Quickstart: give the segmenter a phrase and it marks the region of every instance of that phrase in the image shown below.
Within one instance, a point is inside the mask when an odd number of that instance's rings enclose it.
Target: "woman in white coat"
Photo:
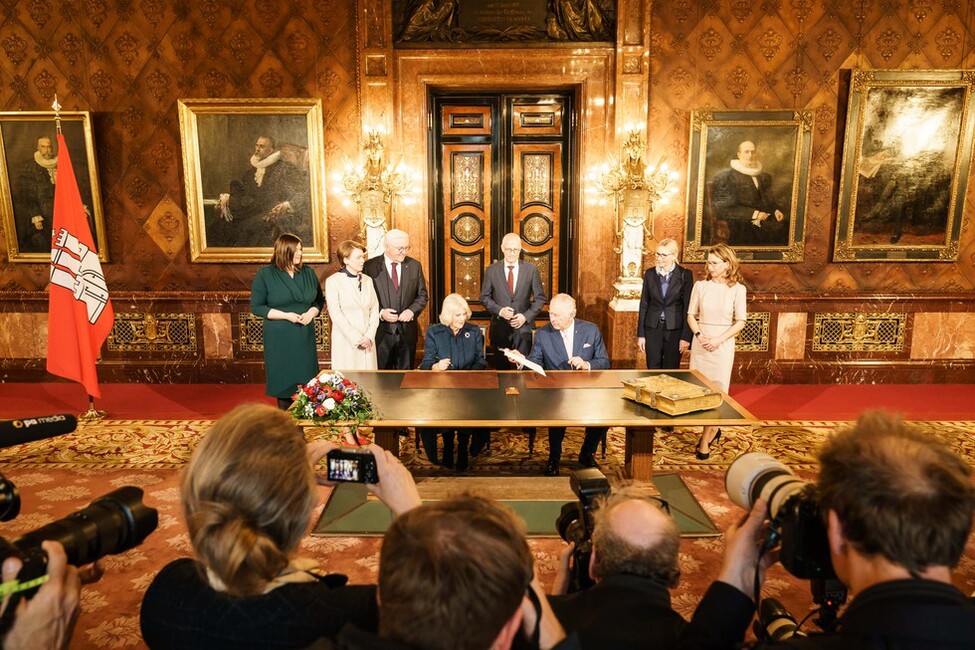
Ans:
[[[379,321],[379,305],[372,278],[362,272],[366,249],[362,244],[351,240],[340,243],[337,249],[338,262],[344,267],[325,280],[325,300],[331,324],[331,366],[333,370],[369,370],[377,368],[375,337]]]

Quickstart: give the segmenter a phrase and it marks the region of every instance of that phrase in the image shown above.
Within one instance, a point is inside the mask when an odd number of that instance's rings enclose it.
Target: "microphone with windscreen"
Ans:
[[[8,420],[0,420],[0,449],[28,442],[39,440],[72,432],[77,428],[77,418],[70,414],[57,414],[28,418]]]

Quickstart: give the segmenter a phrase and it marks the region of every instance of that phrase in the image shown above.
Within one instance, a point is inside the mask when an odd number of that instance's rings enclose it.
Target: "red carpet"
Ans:
[[[975,385],[960,384],[822,385],[789,384],[785,385],[732,385],[731,396],[757,417],[764,420],[821,420],[832,421],[853,420],[865,409],[881,408],[900,413],[910,420],[975,420]],[[264,395],[264,386],[256,384],[102,384],[103,398],[96,401],[96,407],[107,412],[111,419],[215,419],[237,404],[256,401],[274,404],[274,400]],[[0,418],[6,419],[57,413],[77,413],[87,409],[85,391],[78,383],[0,383]]]

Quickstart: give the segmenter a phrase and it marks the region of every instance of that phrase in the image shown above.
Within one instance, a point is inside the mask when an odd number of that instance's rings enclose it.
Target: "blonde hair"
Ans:
[[[470,319],[472,312],[465,298],[460,293],[451,293],[446,296],[443,301],[439,317],[440,323],[448,327],[451,320],[451,314],[458,309],[465,309],[467,319]]]
[[[709,256],[713,254],[729,265],[726,275],[726,281],[729,287],[737,283],[744,284],[744,279],[740,271],[740,263],[733,249],[725,243],[720,243],[712,246],[708,249],[707,254]],[[705,272],[706,278],[710,278],[710,273],[705,265]]]
[[[236,407],[215,424],[197,448],[182,478],[181,499],[192,545],[198,558],[223,584],[228,594],[244,596],[257,595],[288,566],[292,555],[306,531],[317,499],[313,472],[306,455],[306,442],[289,414],[267,405],[251,404]]]

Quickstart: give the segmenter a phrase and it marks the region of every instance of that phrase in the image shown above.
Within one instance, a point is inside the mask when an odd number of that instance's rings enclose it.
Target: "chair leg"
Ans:
[[[534,426],[527,429],[528,436],[529,452],[529,457],[532,457],[534,453],[534,447],[537,430]]]
[[[608,428],[603,434],[600,441],[601,449],[601,456],[604,460],[606,456],[607,441],[608,435]]]

